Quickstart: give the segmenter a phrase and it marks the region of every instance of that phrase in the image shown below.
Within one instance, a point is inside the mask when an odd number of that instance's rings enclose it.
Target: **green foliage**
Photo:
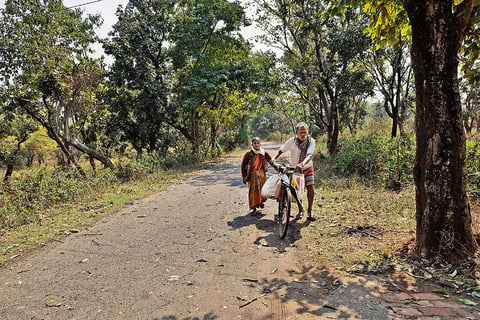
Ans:
[[[275,126],[276,122],[281,120],[279,114],[271,112],[267,112],[262,114],[258,114],[250,119],[251,136],[257,136],[264,140],[269,139],[272,134],[273,134],[275,130]]]
[[[33,1],[7,0],[4,9],[0,9],[0,47],[5,50],[0,50],[0,88],[7,98],[5,103],[16,117],[23,116],[46,129],[50,138],[54,140],[65,155],[76,166],[75,160],[70,151],[69,144],[87,153],[101,161],[106,165],[112,164],[98,152],[91,152],[80,140],[80,131],[85,130],[91,119],[105,115],[104,108],[97,100],[97,95],[103,74],[99,62],[91,58],[92,49],[91,45],[99,39],[95,34],[95,28],[101,24],[101,17],[97,15],[83,15],[79,9],[72,10],[66,7],[58,0]]]
[[[322,164],[323,168],[331,165],[334,173],[338,175],[349,177],[355,176],[367,181],[372,181],[385,183],[388,187],[399,187],[400,185],[411,184],[413,181],[413,168],[416,149],[415,136],[413,133],[407,133],[400,137],[394,138],[389,138],[389,133],[385,132],[381,135],[369,134],[358,137],[352,137],[342,138],[339,142],[339,151],[335,158],[322,159],[330,163]],[[467,161],[468,185],[471,192],[475,197],[480,197],[480,138],[475,136],[472,140],[467,140]],[[328,180],[331,177],[323,177]]]
[[[52,154],[56,149],[56,145],[54,141],[47,136],[47,133],[44,127],[40,127],[38,130],[31,134],[28,140],[22,145],[21,154],[24,159],[26,165],[30,167],[33,163],[34,159],[37,158],[38,163],[42,163],[47,159],[48,155]]]
[[[339,149],[337,154],[335,157],[335,163],[334,168],[336,171],[345,175],[359,175],[367,178],[371,178],[378,175],[382,168],[384,153],[383,145],[385,145],[385,140],[382,136],[372,135],[357,137],[349,137],[342,139],[339,143]]]
[[[468,140],[466,145],[467,155],[467,162],[468,180],[469,186],[471,191],[475,196],[480,197],[480,138],[476,136],[472,140]]]
[[[196,163],[201,159],[199,154],[195,154],[190,152],[186,152],[182,153],[176,153],[168,155],[164,160],[164,164],[165,168],[169,169],[172,168],[183,168],[187,165],[190,165]]]
[[[386,135],[377,135],[372,134],[358,137],[349,137],[342,139],[339,143],[339,150],[335,158],[333,167],[336,172],[348,176],[356,175],[367,180],[383,181],[390,185],[392,183],[406,183],[411,182],[413,164],[415,149],[415,142],[412,134],[407,134],[401,137],[395,138],[390,138]]]
[[[43,167],[37,170],[31,170],[26,173],[20,178],[13,179],[8,186],[5,186],[3,197],[4,206],[0,207],[0,228],[9,228],[28,223],[35,222],[40,214],[46,209],[59,203],[68,202],[74,200],[79,194],[90,192],[107,183],[113,180],[106,174],[102,174],[101,177],[93,176],[88,179],[81,178],[76,171],[55,169],[50,167]]]
[[[214,155],[222,152],[218,142],[224,134],[228,143],[242,125],[251,101],[257,97],[254,91],[260,79],[257,63],[251,58],[251,45],[237,34],[241,27],[249,24],[241,3],[222,0],[198,0],[170,1],[130,1],[124,9],[118,11],[119,20],[113,27],[110,39],[104,42],[105,52],[114,56],[115,61],[109,73],[110,87],[106,95],[112,114],[112,127],[117,129],[123,141],[127,141],[140,153],[143,148],[151,153],[160,149],[174,149],[176,153],[186,140],[195,154]],[[178,132],[177,136],[172,136],[171,131]]]
[[[128,163],[118,165],[115,171],[115,175],[119,180],[121,182],[127,182],[132,180],[141,175],[142,172],[141,167],[138,163],[134,162],[126,162]]]
[[[233,150],[239,147],[247,147],[250,143],[250,136],[248,133],[246,126],[242,126],[244,127],[239,128],[237,132],[232,132],[229,134],[224,134],[218,138],[218,143],[222,148],[224,152],[228,152]]]
[[[413,178],[413,166],[415,155],[415,136],[411,133],[407,133],[402,136],[397,138],[392,138],[388,140],[385,147],[386,149],[386,161],[385,163],[387,171],[387,180],[391,183],[400,183],[411,182]]]

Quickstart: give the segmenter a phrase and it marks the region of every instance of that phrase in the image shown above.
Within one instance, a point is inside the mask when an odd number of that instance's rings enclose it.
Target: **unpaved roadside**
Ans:
[[[164,320],[205,319],[316,319],[324,297],[333,290],[334,279],[328,271],[302,265],[298,253],[302,242],[301,231],[310,225],[303,221],[294,224],[287,239],[282,241],[277,236],[273,219],[277,202],[269,200],[261,216],[248,216],[247,189],[242,183],[240,175],[240,156],[236,156],[206,170],[191,178],[164,191],[140,200],[92,226],[48,244],[27,257],[17,257],[0,270],[0,320],[41,319],[160,319]]]

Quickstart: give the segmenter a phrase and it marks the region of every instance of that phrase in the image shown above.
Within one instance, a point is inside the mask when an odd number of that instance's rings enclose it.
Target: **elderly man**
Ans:
[[[295,136],[287,140],[280,148],[274,158],[275,161],[283,152],[290,152],[289,157],[289,161],[295,168],[295,170],[303,174],[305,178],[305,186],[307,190],[307,198],[308,202],[307,213],[307,219],[314,221],[316,220],[316,216],[312,212],[314,197],[314,171],[312,158],[315,150],[315,141],[309,134],[309,129],[307,123],[301,122],[296,125]],[[303,212],[299,212],[296,217],[297,220],[303,218]]]

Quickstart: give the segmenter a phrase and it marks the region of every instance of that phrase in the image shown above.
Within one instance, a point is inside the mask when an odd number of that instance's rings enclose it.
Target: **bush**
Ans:
[[[386,169],[388,170],[386,180],[390,183],[404,183],[412,181],[413,177],[413,167],[415,156],[416,145],[415,140],[415,136],[411,133],[407,133],[398,138],[393,138],[388,140],[386,146]]]
[[[70,170],[64,170],[47,167],[44,167],[39,169],[26,172],[21,178],[13,179],[3,192],[3,199],[4,205],[0,210],[0,227],[12,227],[28,223],[37,219],[36,216],[47,208],[61,202],[67,202],[73,200],[76,196],[89,190],[89,181],[82,178],[76,171]]]
[[[385,142],[381,136],[371,135],[357,137],[348,137],[339,141],[339,147],[336,155],[334,159],[334,164],[333,168],[337,172],[348,176],[353,175],[358,175],[367,178],[371,178],[377,176],[382,168],[385,158],[384,148]]]
[[[385,135],[381,136],[372,134],[358,137],[348,137],[339,141],[339,149],[337,154],[334,159],[333,167],[335,172],[347,176],[356,175],[368,180],[385,182],[390,185],[392,183],[396,185],[411,181],[412,177],[412,172],[415,150],[415,143],[413,134],[405,134],[404,136],[396,138],[389,138]]]

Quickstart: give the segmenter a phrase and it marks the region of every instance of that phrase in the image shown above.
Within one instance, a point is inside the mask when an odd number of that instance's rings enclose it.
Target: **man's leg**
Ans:
[[[312,211],[314,196],[314,186],[312,185],[310,185],[306,187],[307,189],[307,195],[308,207],[307,212],[309,215],[313,212]]]
[[[313,204],[314,200],[314,193],[315,193],[314,189],[314,185],[310,185],[306,187],[307,189],[307,198],[308,202],[307,215],[307,219],[314,221],[316,220],[316,216],[312,213]]]

